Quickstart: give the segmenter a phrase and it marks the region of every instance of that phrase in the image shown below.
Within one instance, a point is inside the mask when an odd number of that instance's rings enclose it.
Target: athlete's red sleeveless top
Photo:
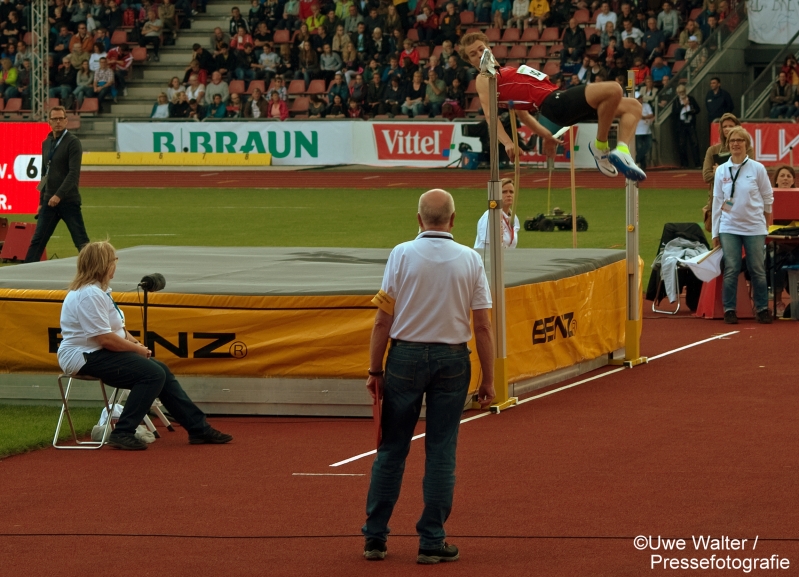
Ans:
[[[547,75],[526,65],[522,65],[518,68],[506,67],[500,67],[497,77],[498,99],[500,107],[507,107],[508,101],[514,101],[514,109],[537,111],[547,96],[556,90],[556,86],[548,80]]]

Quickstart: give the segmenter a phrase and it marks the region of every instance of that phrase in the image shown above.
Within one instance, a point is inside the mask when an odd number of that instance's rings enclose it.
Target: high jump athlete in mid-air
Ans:
[[[623,88],[616,82],[602,82],[574,87],[564,91],[558,91],[545,74],[526,65],[515,67],[499,67],[488,47],[488,39],[482,32],[466,33],[461,39],[460,54],[474,67],[481,71],[476,80],[477,92],[487,121],[489,116],[489,77],[496,74],[499,106],[506,106],[512,101],[520,121],[544,140],[545,151],[551,156],[557,143],[550,131],[537,122],[529,112],[538,112],[557,125],[564,127],[584,121],[598,121],[597,140],[588,145],[600,172],[612,178],[620,172],[627,178],[636,181],[646,180],[646,174],[635,163],[629,152],[628,143],[633,141],[636,127],[642,115],[642,106],[636,99],[623,97]],[[499,141],[504,145],[509,157],[513,159],[515,155],[514,145],[501,124],[497,123]],[[619,136],[616,148],[611,151],[607,142],[609,130],[614,118],[619,118]]]

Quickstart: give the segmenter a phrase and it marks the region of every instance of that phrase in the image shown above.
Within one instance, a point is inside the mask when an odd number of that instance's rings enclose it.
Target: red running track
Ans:
[[[159,170],[115,171],[82,171],[81,184],[85,187],[108,187],[110,182],[116,187],[172,188],[176,187],[219,188],[342,188],[371,189],[397,187],[402,188],[428,188],[435,184],[445,188],[484,188],[490,176],[488,170],[432,169],[384,170],[368,168],[362,170],[334,168],[327,169],[275,170],[266,169],[255,171],[231,171],[209,169],[195,172]],[[641,188],[660,189],[697,189],[705,187],[700,171],[651,171]],[[576,172],[576,185],[582,188],[616,188],[623,190],[626,182],[620,177],[608,178],[593,170],[582,170]],[[524,169],[522,173],[522,188],[542,188],[547,186],[547,171],[542,169]],[[570,175],[568,171],[555,171],[552,180],[552,188],[570,188]],[[503,171],[502,176],[513,177],[513,172]]]
[[[387,560],[370,564],[361,558],[364,505],[372,457],[333,469],[328,465],[371,449],[372,429],[367,419],[212,418],[213,425],[236,436],[227,446],[188,446],[184,432],[167,433],[146,451],[132,454],[109,449],[87,452],[44,450],[0,461],[0,575],[84,575],[255,576],[446,575],[490,577],[631,577],[680,572],[650,569],[652,553],[670,557],[787,557],[790,571],[752,571],[751,575],[799,575],[799,421],[796,416],[799,394],[795,379],[796,323],[783,321],[767,326],[745,321],[736,326],[684,316],[644,320],[642,352],[651,357],[734,329],[738,333],[663,357],[631,370],[594,372],[605,377],[462,425],[455,504],[448,526],[449,540],[461,547],[462,560],[436,569],[415,565],[415,523],[421,510],[422,442],[414,441],[408,461],[402,495],[394,514]],[[632,539],[638,535],[688,539],[687,549],[677,554],[636,550]],[[694,551],[690,536],[749,538],[745,551]],[[333,473],[353,476],[298,476],[293,473]],[[710,571],[714,575],[739,575],[743,572]]]

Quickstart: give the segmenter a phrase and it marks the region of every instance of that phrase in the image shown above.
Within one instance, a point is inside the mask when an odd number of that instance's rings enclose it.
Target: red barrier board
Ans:
[[[799,160],[799,124],[791,123],[755,123],[745,122],[741,125],[752,136],[752,147],[755,154],[754,159],[766,166],[776,166],[780,164],[789,164],[791,160],[791,148],[797,148],[795,156]],[[718,125],[714,123],[710,126],[711,145],[719,143]]]
[[[41,146],[50,129],[47,123],[21,122],[17,123],[0,123],[0,214],[34,214],[38,209],[39,192],[36,188],[41,178]]]

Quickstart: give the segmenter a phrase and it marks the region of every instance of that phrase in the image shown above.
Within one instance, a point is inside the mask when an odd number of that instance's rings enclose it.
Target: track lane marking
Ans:
[[[519,405],[557,393],[628,369],[625,367],[620,367],[615,369],[543,393],[522,400],[517,403]],[[703,344],[739,333],[741,331],[731,331],[683,346],[649,358],[647,359],[651,361]],[[363,458],[372,455],[376,454],[377,450],[372,450],[332,464],[329,467],[338,467]],[[484,412],[462,420],[459,422],[462,424],[490,415],[492,413]],[[422,438],[426,435],[423,433],[412,437],[412,441]]]

